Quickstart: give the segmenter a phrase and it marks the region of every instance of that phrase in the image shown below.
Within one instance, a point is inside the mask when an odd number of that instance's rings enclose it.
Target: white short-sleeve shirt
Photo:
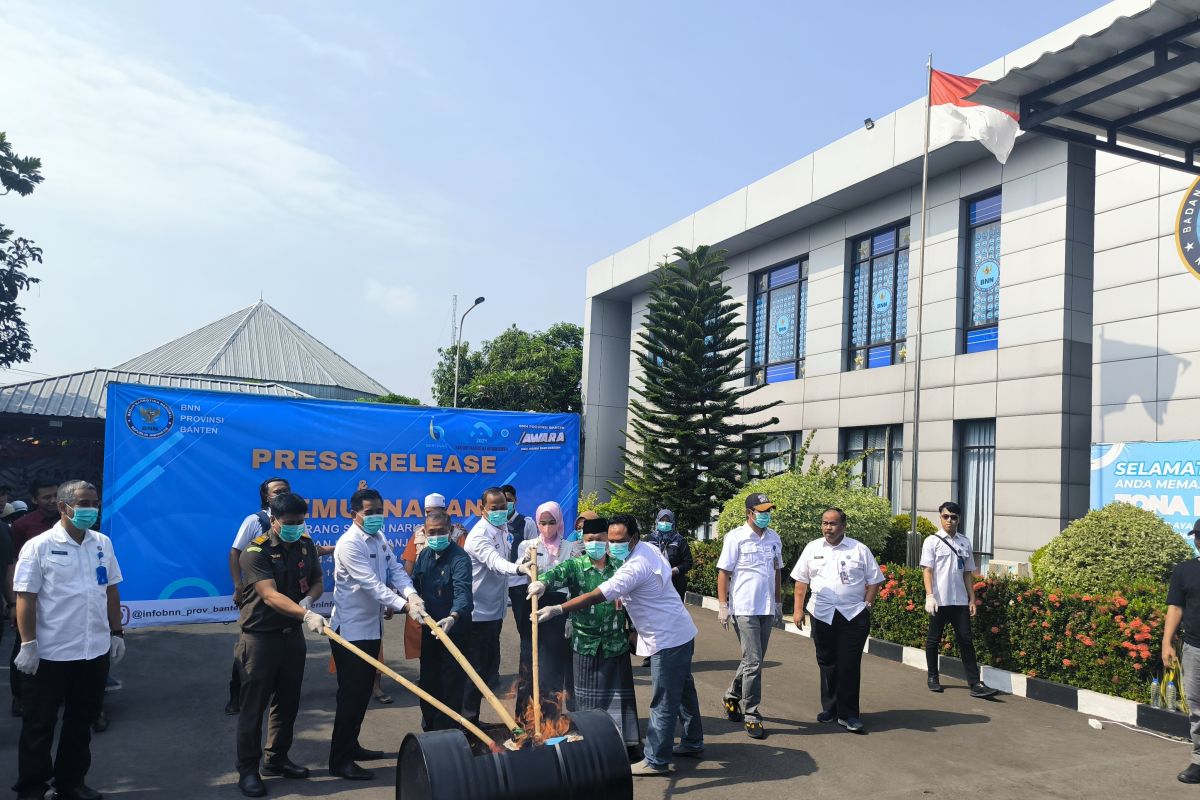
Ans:
[[[240,551],[244,551],[252,540],[264,532],[260,515],[267,512],[256,512],[245,518],[239,527],[232,544],[231,548]]]
[[[769,528],[761,534],[756,533],[748,523],[727,532],[723,538],[722,550],[717,563],[717,568],[732,573],[729,600],[731,614],[738,616],[765,616],[774,614],[775,588],[778,572],[783,567],[781,539],[776,532]]]
[[[77,544],[59,522],[47,531],[33,538],[23,547],[15,569],[14,591],[36,594],[36,638],[40,657],[50,661],[90,660],[105,655],[112,645],[107,603],[107,587],[121,583],[122,575],[110,538],[90,529]]]
[[[791,574],[793,580],[808,584],[812,602],[812,615],[826,624],[832,623],[835,611],[840,612],[847,620],[852,619],[865,609],[866,587],[884,582],[884,577],[873,554],[863,543],[846,536],[836,545],[830,546],[823,537],[810,542],[804,549]]]
[[[963,534],[958,533],[951,537],[943,532],[926,537],[923,543],[920,566],[932,568],[932,583],[934,597],[939,606],[965,606],[969,604],[970,598],[964,580],[964,572],[974,572],[976,567],[970,542]]]
[[[636,655],[650,656],[662,650],[683,645],[695,638],[697,630],[672,583],[671,568],[667,558],[652,544],[640,540],[631,550],[628,557],[617,569],[613,576],[598,587],[606,601],[612,602],[619,597],[637,632]]]

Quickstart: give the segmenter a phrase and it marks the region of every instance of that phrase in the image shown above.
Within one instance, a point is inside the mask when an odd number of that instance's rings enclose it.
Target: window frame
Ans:
[[[765,385],[803,379],[806,353],[807,295],[809,276],[809,255],[805,254],[787,259],[755,272],[750,277],[750,291],[748,304],[749,330],[747,353],[748,368],[747,379],[749,385]],[[771,304],[770,299],[772,292],[794,285],[796,294],[796,320],[793,358],[770,361]],[[770,274],[778,269],[793,265],[797,265],[797,279],[774,287],[770,286]],[[785,377],[774,380],[769,379],[770,369],[794,365],[793,377]],[[756,358],[756,345],[761,325],[763,333],[763,360],[760,364]],[[758,320],[757,305],[760,298],[764,298],[763,320]],[[759,287],[764,278],[766,282],[765,287]]]
[[[974,244],[973,235],[976,230],[987,225],[994,224],[1001,225],[1003,220],[1003,186],[996,186],[989,189],[962,199],[962,228],[963,298],[961,352],[965,354],[995,350],[998,344],[999,298],[997,298],[996,322],[979,325],[973,324],[973,300]],[[970,214],[971,205],[994,196],[1001,200],[1001,209],[997,216],[982,222],[971,223]],[[995,330],[997,335],[989,339],[991,346],[971,349],[971,339],[973,332]],[[1001,277],[998,281],[997,292],[1004,272],[1001,268]],[[1000,264],[1000,255],[997,251],[996,260]]]
[[[901,365],[907,362],[908,316],[908,280],[910,276],[912,253],[912,231],[911,216],[853,237],[848,240],[849,245],[846,295],[848,303],[845,371],[861,371],[880,367]],[[892,274],[893,294],[891,304],[891,318],[892,340],[870,343],[870,330],[875,319],[874,305],[871,301],[875,291],[874,261],[889,254],[893,255]],[[865,264],[867,269],[867,285],[866,290],[867,314],[865,323],[867,343],[861,346],[854,345],[855,273],[858,267]],[[895,336],[900,310],[897,300],[899,285],[897,277],[901,250],[908,254],[904,291],[905,295],[904,312],[905,334],[902,339]],[[875,254],[873,250],[873,241],[876,237],[889,231],[894,233],[894,244],[891,250]],[[873,367],[869,364],[871,351],[884,347],[890,347],[890,362]],[[865,259],[860,261],[858,256],[859,246],[864,241],[872,243],[872,250]],[[901,232],[908,230],[908,242],[900,246]],[[856,362],[861,353],[863,360],[861,365]]]
[[[890,501],[894,514],[903,513],[902,496],[892,497],[892,490],[894,485],[899,496],[903,494],[904,423],[888,423],[886,424],[844,428],[840,430],[841,460],[845,460],[871,449],[866,446],[869,431],[882,429],[884,433],[884,444],[881,451],[875,450],[881,456],[882,468],[882,479],[878,487],[884,492],[880,496]],[[848,447],[850,436],[862,432],[864,447],[852,450]],[[867,482],[867,471],[864,460],[860,465],[861,469],[855,476],[860,478],[864,488],[869,488]],[[898,440],[899,444],[898,452],[895,445]]]
[[[781,470],[772,472],[760,470],[760,474],[755,475],[753,465],[747,460],[745,473],[748,481],[783,474],[796,468],[797,460],[797,454],[804,440],[804,431],[795,431],[765,431],[761,434],[770,438],[778,438],[787,437],[789,445],[787,450],[779,451],[780,456],[786,454],[787,460],[787,467]],[[750,450],[750,455],[760,455],[764,452],[761,446]]]
[[[978,419],[959,420],[955,423],[958,489],[959,503],[962,509],[962,515],[960,531],[971,541],[972,549],[977,558],[977,566],[983,571],[986,567],[985,560],[994,557],[995,545],[995,474],[996,444],[996,418],[980,418]],[[977,523],[975,517],[978,512],[974,505],[976,497],[967,498],[968,487],[967,472],[969,466],[968,451],[991,452],[991,485],[989,486],[991,514],[987,523],[979,530],[975,529]],[[966,443],[968,426],[983,423],[991,423],[991,445],[970,445]],[[967,531],[968,520],[973,528]],[[984,532],[988,541],[984,542]]]

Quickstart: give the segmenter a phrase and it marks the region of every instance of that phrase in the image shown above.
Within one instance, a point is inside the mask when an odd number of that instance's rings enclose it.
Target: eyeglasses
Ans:
[[[942,514],[941,517],[942,519],[950,521],[956,521],[959,519],[959,515],[955,514]]]

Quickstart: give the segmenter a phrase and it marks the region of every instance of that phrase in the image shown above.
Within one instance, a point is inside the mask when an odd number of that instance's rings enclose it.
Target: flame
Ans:
[[[521,747],[542,743],[548,739],[567,735],[572,729],[572,722],[566,711],[569,693],[563,689],[548,696],[543,696],[541,708],[542,713],[540,737],[534,736],[533,703],[529,702],[524,710],[517,709],[517,720],[525,732],[524,736],[517,738],[516,743]]]

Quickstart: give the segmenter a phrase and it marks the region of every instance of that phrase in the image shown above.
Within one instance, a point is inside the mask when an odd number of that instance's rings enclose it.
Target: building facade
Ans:
[[[931,152],[927,215],[920,214],[924,103],[920,99],[588,267],[585,313],[583,491],[605,491],[609,481],[619,480],[630,385],[640,380],[631,347],[645,314],[649,275],[675,246],[716,245],[729,251],[725,280],[741,305],[752,381],[764,384],[747,402],[783,401],[772,411],[776,468],[785,468],[802,437],[813,433],[812,451],[828,461],[870,450],[862,475],[900,510],[908,510],[913,466],[914,355],[908,333],[916,328],[921,236],[925,237],[917,510],[933,518],[941,501],[954,498],[965,507],[964,527],[983,559],[1018,563],[1089,508],[1090,447],[1095,442],[1195,439],[1200,427],[1200,278],[1187,267],[1176,242],[1175,221],[1195,176],[1050,139],[1023,134],[1003,166],[977,143],[953,143]],[[992,80],[1148,4],[1119,0],[971,74]]]

